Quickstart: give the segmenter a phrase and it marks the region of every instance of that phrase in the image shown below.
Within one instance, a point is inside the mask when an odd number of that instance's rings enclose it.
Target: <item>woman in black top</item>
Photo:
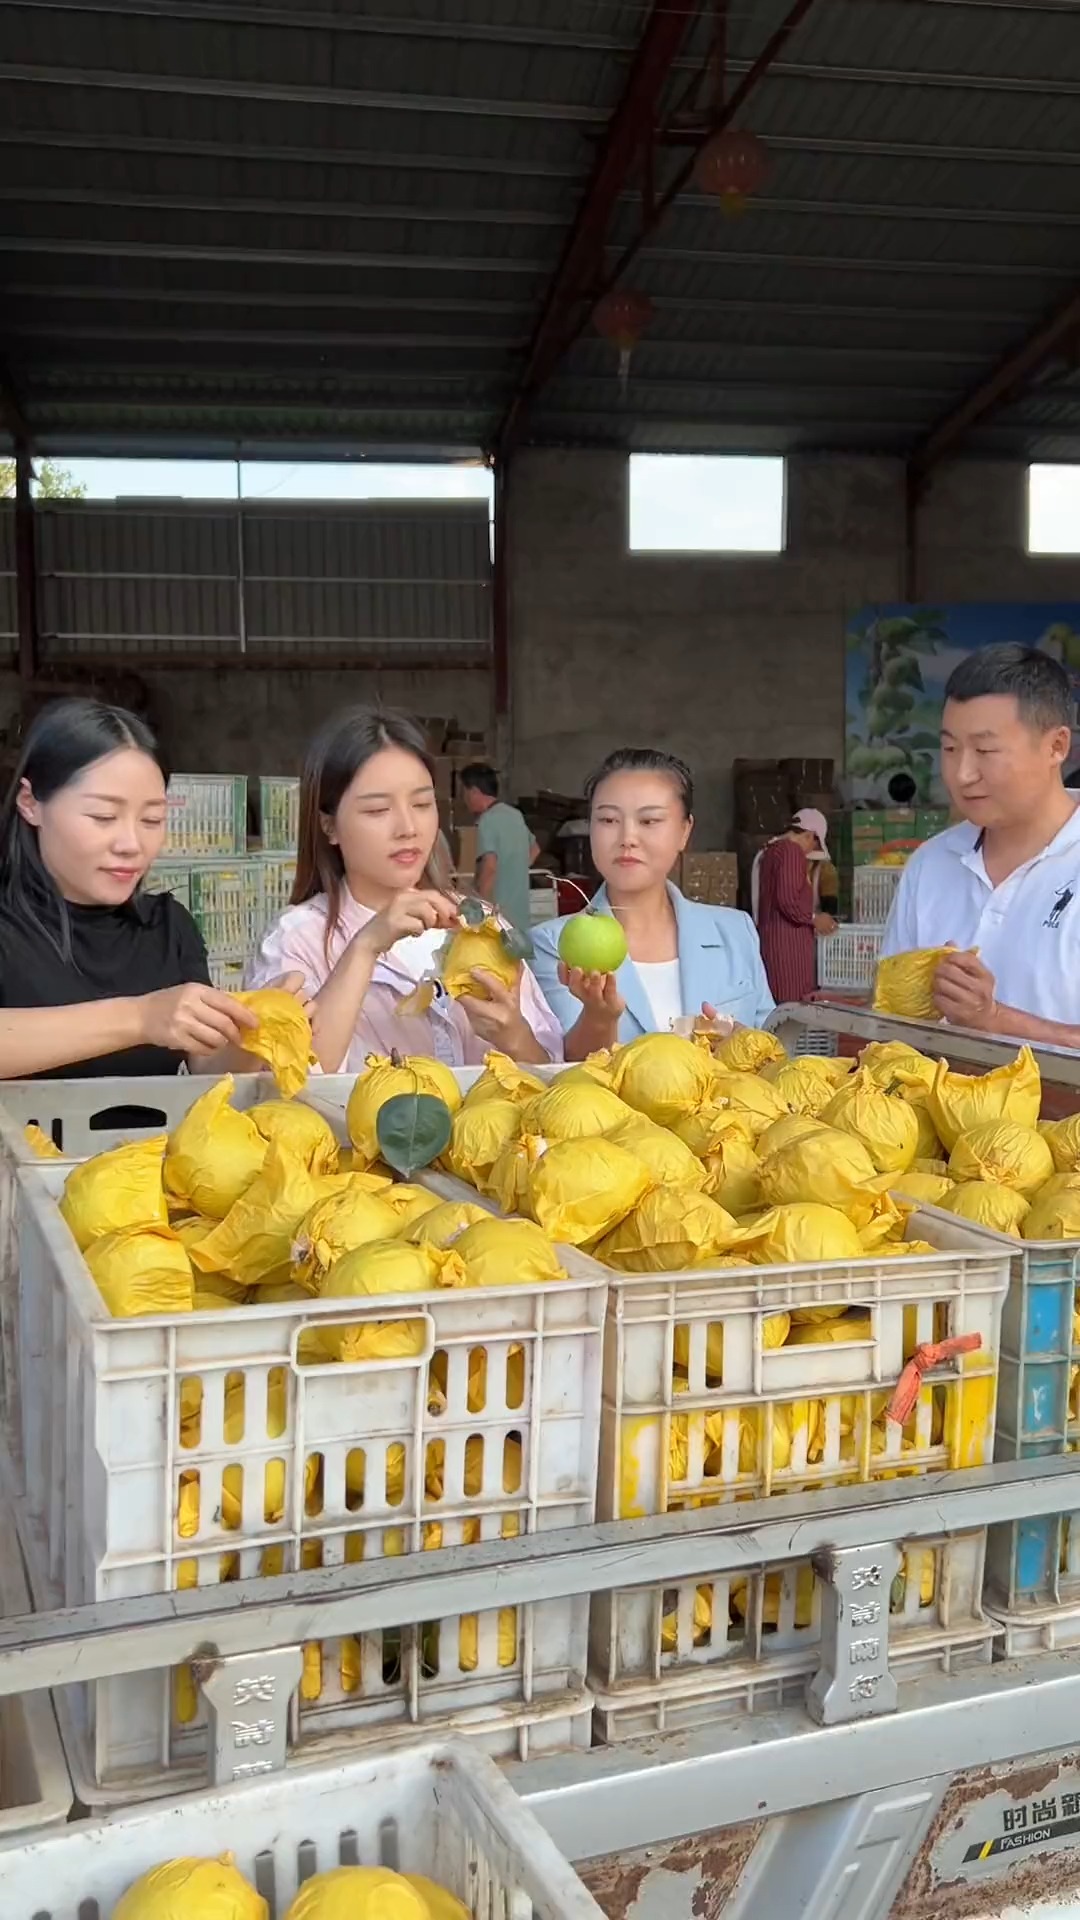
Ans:
[[[0,1079],[176,1073],[183,1062],[203,1071],[258,1066],[250,1054],[226,1057],[254,1019],[210,983],[205,945],[190,915],[170,894],[142,894],[140,885],[161,849],[166,831],[166,773],[154,735],[135,715],[87,699],[66,699],[48,705],[30,727],[15,778],[0,812]]]

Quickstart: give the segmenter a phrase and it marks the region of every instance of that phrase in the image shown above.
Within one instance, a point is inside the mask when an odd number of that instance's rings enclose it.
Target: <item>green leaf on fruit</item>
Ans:
[[[380,1107],[376,1120],[376,1133],[381,1156],[394,1171],[409,1180],[418,1171],[428,1166],[444,1152],[451,1138],[452,1118],[449,1108],[440,1098],[426,1094],[402,1094],[389,1099]]]

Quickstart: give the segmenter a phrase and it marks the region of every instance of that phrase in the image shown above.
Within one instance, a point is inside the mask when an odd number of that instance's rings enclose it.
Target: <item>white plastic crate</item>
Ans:
[[[225,992],[239,991],[243,988],[247,962],[246,956],[239,954],[217,954],[210,953],[207,958],[211,984],[216,988]]]
[[[857,924],[874,927],[883,927],[888,919],[903,871],[902,867],[869,866],[855,868],[853,878],[853,899],[854,919]]]
[[[296,871],[296,855],[264,854],[258,857],[262,870],[262,902],[263,924],[260,930],[259,939],[266,930],[290,906]]]
[[[0,1084],[0,1153],[29,1166],[42,1164],[22,1132],[28,1124],[35,1124],[60,1148],[66,1160],[84,1159],[130,1141],[171,1131],[215,1077],[180,1074],[173,1076],[102,1078],[79,1081],[10,1081]],[[232,1104],[242,1109],[279,1097],[269,1072],[236,1075]],[[351,1076],[324,1076],[309,1085],[318,1089],[317,1105],[330,1118],[343,1109],[354,1082]],[[307,1089],[300,1099],[313,1097]]]
[[[167,796],[167,851],[170,856],[215,855],[243,855],[247,842],[247,776],[231,774],[190,774],[174,773],[169,780]]]
[[[295,852],[298,842],[299,814],[299,779],[294,777],[264,776],[260,780],[260,823],[262,847],[265,852]]]
[[[15,1835],[64,1825],[72,1805],[72,1789],[49,1695],[39,1692],[0,1697],[0,1845]],[[10,1514],[0,1509],[7,1544],[0,1560],[0,1616],[6,1621],[31,1612],[31,1601],[18,1551],[14,1545]],[[3,1881],[3,1857],[0,1853],[0,1882]]]
[[[107,1920],[130,1883],[164,1860],[179,1856],[215,1857],[228,1851],[269,1904],[269,1920],[281,1920],[301,1885],[314,1874],[342,1865],[382,1865],[432,1878],[458,1897],[479,1920],[603,1920],[601,1912],[533,1815],[524,1807],[490,1761],[458,1741],[428,1745],[338,1766],[182,1798],[174,1805],[122,1815],[107,1822],[80,1822],[53,1839],[35,1841],[0,1855],[4,1920]]]
[[[255,857],[232,861],[200,862],[192,863],[189,888],[190,909],[210,953],[219,955],[240,954],[245,956],[254,949],[264,931],[267,918],[264,901],[265,876],[263,862]]]
[[[319,1565],[588,1523],[595,1505],[605,1273],[567,1248],[568,1282],[384,1298],[368,1310],[332,1301],[244,1307],[233,1311],[115,1321],[106,1312],[55,1204],[67,1171],[59,1161],[7,1171],[15,1245],[3,1250],[0,1290],[7,1477],[15,1490],[36,1605],[76,1604]],[[294,1750],[413,1725],[445,1731],[462,1716],[490,1752],[520,1756],[587,1742],[589,1698],[584,1685],[588,1600],[570,1597],[463,1621],[432,1622],[418,1632],[325,1645],[291,1717]],[[180,1777],[204,1777],[206,1725],[193,1689],[151,1673],[66,1690],[57,1703],[80,1798],[92,1805],[169,1790]],[[323,1324],[398,1319],[423,1327],[423,1349],[411,1360],[301,1366],[295,1357],[302,1333]],[[201,1381],[201,1413],[180,1421],[183,1382]]]
[[[624,1518],[987,1463],[992,1459],[1001,1318],[1009,1264],[961,1225],[918,1211],[908,1233],[938,1245],[940,1255],[657,1276],[612,1275],[606,1336],[599,1517]],[[596,1596],[592,1606],[590,1672],[597,1700],[597,1732],[607,1742],[697,1725],[739,1709],[764,1711],[799,1697],[819,1659],[820,1591],[808,1562],[753,1575]],[[902,1674],[945,1669],[990,1658],[996,1628],[981,1608],[986,1529],[911,1546],[890,1598],[890,1660]],[[840,1304],[869,1313],[869,1338],[768,1347],[764,1328],[771,1315]],[[980,1350],[926,1370],[913,1413],[903,1429],[880,1418],[892,1390],[916,1346],[964,1334],[980,1334]],[[718,1333],[722,1344],[721,1372],[714,1361]]]
[[[145,891],[152,893],[171,893],[177,901],[190,911],[191,863],[166,861],[154,864],[146,878]]]
[[[841,925],[831,934],[823,936],[816,941],[818,989],[870,995],[873,989],[874,977],[884,935],[883,926]]]

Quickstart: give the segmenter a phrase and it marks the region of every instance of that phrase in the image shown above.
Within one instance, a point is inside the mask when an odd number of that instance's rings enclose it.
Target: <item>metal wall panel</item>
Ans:
[[[366,648],[485,647],[490,641],[491,571],[487,506],[481,502],[391,502],[306,506],[246,501],[242,510],[243,627],[249,649],[284,650],[331,644],[340,652],[353,642]],[[130,653],[144,656],[239,651],[241,643],[241,536],[235,504],[42,504],[38,510],[39,616],[42,658],[81,653]]]

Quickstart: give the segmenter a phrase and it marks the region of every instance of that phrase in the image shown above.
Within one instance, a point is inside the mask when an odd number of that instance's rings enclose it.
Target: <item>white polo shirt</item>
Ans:
[[[994,977],[997,1000],[1037,1017],[1080,1026],[1080,805],[1049,845],[995,888],[984,867],[980,830],[965,822],[930,840],[912,856],[903,874],[885,932],[883,955],[952,943],[963,949],[974,949]]]

